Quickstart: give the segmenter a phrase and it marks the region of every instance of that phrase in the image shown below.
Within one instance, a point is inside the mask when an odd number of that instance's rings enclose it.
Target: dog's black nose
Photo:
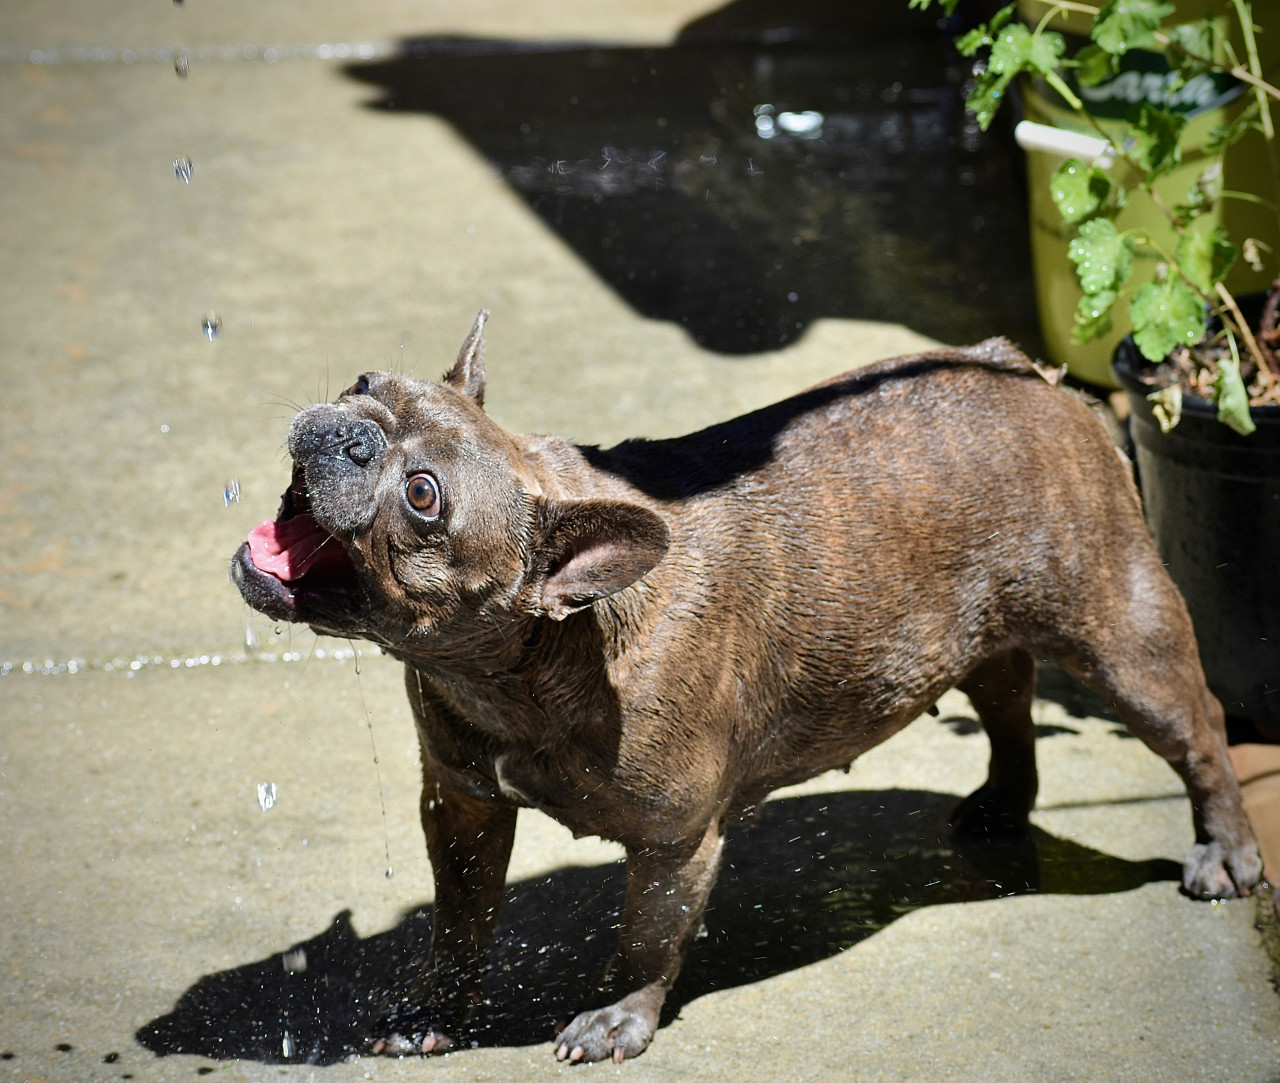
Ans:
[[[370,422],[358,422],[351,425],[341,425],[335,431],[335,439],[341,446],[346,456],[361,467],[367,466],[377,454],[383,443],[382,432]]]
[[[290,434],[289,449],[295,460],[306,464],[317,457],[345,458],[361,468],[369,465],[385,448],[386,442],[381,429],[369,420],[335,416],[331,408],[322,407],[305,412],[296,419]]]

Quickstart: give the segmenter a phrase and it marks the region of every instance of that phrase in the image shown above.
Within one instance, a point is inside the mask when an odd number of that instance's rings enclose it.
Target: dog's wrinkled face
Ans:
[[[667,525],[655,513],[633,504],[602,500],[552,501],[543,499],[538,478],[519,439],[488,418],[483,410],[482,313],[455,366],[440,384],[383,373],[363,374],[335,403],[307,407],[294,419],[287,444],[295,465],[277,517],[256,527],[232,560],[231,575],[247,603],[272,618],[310,624],[319,632],[370,639],[403,653],[464,651],[511,615],[563,617],[638,580],[662,558],[669,540]]]
[[[257,526],[233,562],[233,576],[249,604],[274,618],[308,623],[325,632],[391,641],[443,631],[461,611],[479,612],[491,600],[508,607],[522,580],[525,552],[534,527],[535,501],[529,479],[520,477],[518,450],[507,433],[487,418],[474,399],[446,384],[422,383],[383,372],[362,375],[335,403],[312,406],[296,416],[288,438],[295,471],[276,519]]]

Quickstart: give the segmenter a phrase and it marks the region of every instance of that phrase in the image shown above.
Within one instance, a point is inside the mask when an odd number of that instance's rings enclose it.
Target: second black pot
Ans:
[[[1258,430],[1245,438],[1218,421],[1214,405],[1196,397],[1184,395],[1181,421],[1170,433],[1162,433],[1146,396],[1154,389],[1137,378],[1145,363],[1129,338],[1118,346],[1113,367],[1131,403],[1131,427],[1147,520],[1162,559],[1187,602],[1196,631],[1208,683],[1229,714],[1250,720],[1264,736],[1280,741],[1280,407],[1255,408],[1251,413]]]

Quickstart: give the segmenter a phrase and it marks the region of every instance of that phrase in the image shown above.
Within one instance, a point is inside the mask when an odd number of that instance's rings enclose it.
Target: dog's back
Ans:
[[[984,658],[1013,646],[1050,651],[1064,636],[1073,641],[1109,607],[1126,607],[1127,597],[1111,597],[1107,586],[1136,564],[1151,570],[1155,563],[1128,474],[1100,424],[1078,399],[1046,382],[1023,355],[1002,339],[975,347],[887,361],[829,381],[780,403],[685,437],[584,450],[593,467],[647,497],[673,526],[668,556],[645,579],[641,619],[650,642],[691,645],[627,674],[649,695],[668,702],[679,688],[685,711],[733,718],[737,742],[768,747],[748,773],[762,770],[770,786],[812,773],[815,757],[828,766],[847,761],[912,719]],[[724,732],[721,723],[699,728],[699,733]]]

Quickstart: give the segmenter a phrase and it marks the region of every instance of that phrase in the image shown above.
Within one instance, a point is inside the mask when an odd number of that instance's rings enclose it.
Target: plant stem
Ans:
[[[1217,295],[1232,315],[1252,354],[1257,360],[1260,371],[1269,390],[1274,388],[1276,379],[1280,377],[1280,373],[1273,371],[1271,367],[1272,358],[1261,349],[1248,323],[1242,315],[1234,298],[1222,282],[1216,284]]]
[[[1233,199],[1262,206],[1273,211],[1277,211],[1277,204],[1254,193],[1227,189],[1223,189],[1218,195],[1223,199]]]
[[[1261,63],[1253,30],[1251,7],[1245,0],[1232,0],[1243,35],[1248,63],[1248,73],[1250,77],[1244,80],[1254,86],[1260,111],[1263,130],[1269,144],[1274,143],[1276,136],[1266,98],[1266,91],[1270,91],[1280,101],[1280,91],[1268,86],[1262,77]]]
[[[1101,9],[1097,6],[1076,2],[1072,0],[1034,0],[1036,2],[1046,6],[1079,13],[1095,17],[1100,13]]]
[[[1263,121],[1264,127],[1270,127],[1274,136],[1274,128],[1271,124],[1270,118],[1265,108],[1265,96],[1269,96],[1280,102],[1280,89],[1260,78],[1242,66],[1236,66],[1228,70],[1230,75],[1254,87],[1259,96],[1260,102],[1263,106],[1263,114],[1267,119]]]
[[[1056,71],[1050,71],[1045,74],[1046,81],[1067,103],[1075,112],[1083,114],[1085,110],[1083,102],[1079,99]],[[1106,135],[1108,140],[1119,153],[1121,149],[1116,145],[1110,135]],[[1095,127],[1102,131],[1101,127],[1094,122]]]
[[[1232,0],[1244,40],[1249,71],[1247,80],[1242,74],[1236,76],[1253,86],[1276,188],[1280,191],[1280,146],[1272,119],[1270,102],[1266,99],[1270,95],[1280,101],[1280,90],[1266,83],[1264,79],[1253,27],[1251,5],[1244,0]],[[1259,351],[1258,355],[1263,362],[1263,367],[1270,371],[1267,362],[1275,363],[1275,358],[1268,349],[1266,355]]]

